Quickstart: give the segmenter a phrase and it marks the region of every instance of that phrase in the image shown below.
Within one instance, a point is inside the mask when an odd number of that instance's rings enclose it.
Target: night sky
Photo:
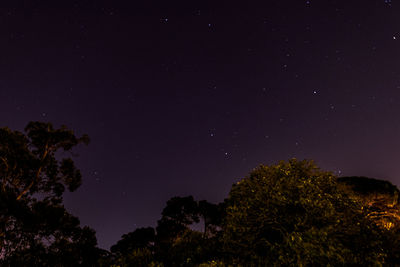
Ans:
[[[397,0],[339,1],[266,0],[261,2],[245,1],[142,1],[148,4],[131,4],[138,1],[94,1],[7,0],[0,3],[0,125],[21,131],[29,121],[52,122],[55,126],[66,125],[80,135],[86,133],[91,137],[91,145],[77,147],[75,160],[83,175],[83,184],[77,192],[65,196],[65,204],[69,211],[80,218],[82,224],[95,228],[100,247],[108,248],[124,234],[137,228],[155,225],[167,200],[172,197],[192,195],[198,200],[205,199],[216,203],[226,198],[232,184],[245,176],[256,166],[293,158],[314,160],[322,169],[331,171],[338,175],[360,175],[386,179],[400,186],[400,4]]]

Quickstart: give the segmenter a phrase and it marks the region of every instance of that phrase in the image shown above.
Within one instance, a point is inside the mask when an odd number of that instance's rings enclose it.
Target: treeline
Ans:
[[[171,198],[167,202],[156,227],[139,228],[122,236],[120,240],[107,251],[98,248],[95,233],[92,229],[80,226],[79,219],[68,213],[63,206],[63,191],[75,191],[81,183],[81,175],[70,158],[60,159],[55,155],[59,150],[69,151],[76,145],[90,142],[87,136],[77,137],[65,127],[54,129],[50,123],[30,122],[23,133],[0,127],[0,266],[7,266],[268,266],[272,265],[299,266],[313,265],[394,266],[400,265],[400,218],[399,189],[389,182],[365,177],[337,177],[329,172],[322,171],[311,161],[283,161],[271,166],[262,165],[255,169],[246,177],[234,185],[223,203],[215,204],[205,200],[197,201],[192,196]]]

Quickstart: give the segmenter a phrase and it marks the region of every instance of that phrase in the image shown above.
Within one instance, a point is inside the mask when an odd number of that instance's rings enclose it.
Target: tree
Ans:
[[[162,218],[158,221],[156,229],[157,234],[155,247],[156,251],[156,258],[167,266],[172,266],[181,261],[182,257],[176,254],[176,245],[182,236],[188,236],[188,232],[191,232],[190,225],[199,222],[198,205],[192,196],[185,197],[174,197],[167,201],[167,205],[162,212]]]
[[[132,232],[123,235],[121,240],[111,247],[111,252],[116,255],[116,263],[125,266],[147,266],[154,261],[154,253],[155,231],[151,226],[146,228],[139,228]]]
[[[275,265],[297,265],[301,266],[310,265],[372,265],[384,262],[385,252],[381,247],[383,243],[379,229],[368,219],[361,204],[352,198],[337,186],[336,177],[330,173],[319,170],[312,161],[298,161],[294,159],[287,162],[282,162],[272,166],[266,166],[262,165],[253,171],[250,175],[233,186],[227,201],[227,214],[225,222],[223,235],[225,249],[228,254],[228,259],[232,264]]]
[[[72,131],[63,126],[59,129],[54,129],[51,123],[30,122],[25,129],[25,133],[4,128],[0,128],[0,255],[0,263],[5,266],[56,266],[60,259],[65,259],[63,266],[77,266],[81,265],[90,266],[95,262],[98,253],[97,244],[94,231],[86,227],[82,229],[79,225],[79,219],[69,214],[62,204],[64,190],[74,191],[80,186],[82,179],[81,174],[70,157],[60,159],[60,151],[70,152],[72,148],[81,143],[88,144],[89,140],[88,136],[76,137]]]
[[[180,225],[187,226],[193,223],[199,223],[198,208],[198,203],[194,200],[193,196],[188,196],[186,197],[174,197],[167,201],[167,206],[163,209],[162,214],[163,219],[173,221]]]
[[[344,186],[344,190],[347,190],[351,192],[351,196],[361,202],[367,211],[369,217],[378,225],[388,230],[394,228],[400,228],[400,206],[399,199],[400,193],[399,189],[388,181],[365,177],[341,177],[337,179],[340,185]]]
[[[165,207],[162,212],[162,217],[157,223],[156,232],[152,227],[143,228],[139,228],[132,232],[124,235],[115,245],[111,247],[112,256],[106,259],[115,264],[125,266],[193,266],[214,259],[220,250],[221,246],[219,242],[223,210],[223,205],[215,205],[204,200],[199,202],[194,200],[193,196],[187,196],[185,197],[174,197],[168,200]],[[201,221],[204,222],[204,232],[194,230],[198,225]]]
[[[349,192],[351,197],[362,203],[363,207],[367,215],[377,226],[381,228],[385,241],[383,246],[387,254],[386,263],[389,265],[395,266],[400,265],[400,204],[399,199],[400,193],[399,189],[388,181],[373,178],[352,176],[354,177],[342,177],[338,178],[339,185],[345,190]]]
[[[144,228],[139,228],[134,231],[127,234],[122,235],[122,239],[117,242],[117,244],[111,247],[111,252],[116,253],[124,254],[132,250],[139,248],[145,248],[152,249],[154,245],[155,237],[155,232],[154,228],[150,227]]]
[[[204,237],[211,237],[216,235],[221,229],[222,222],[224,215],[224,209],[225,211],[224,203],[216,204],[211,203],[205,200],[203,200],[198,202],[198,209],[199,215],[201,218],[204,224],[204,228],[203,233]]]

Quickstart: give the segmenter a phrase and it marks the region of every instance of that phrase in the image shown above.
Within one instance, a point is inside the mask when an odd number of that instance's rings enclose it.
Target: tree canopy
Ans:
[[[213,204],[206,201],[195,201],[193,197],[173,197],[168,201],[155,230],[151,228],[139,228],[127,235],[113,247],[114,249],[123,244],[131,249],[117,255],[116,262],[125,266],[306,266],[324,265],[329,266],[344,265],[365,266],[396,265],[400,263],[399,254],[400,234],[399,227],[388,228],[383,224],[390,211],[399,213],[397,198],[398,189],[389,182],[365,177],[354,178],[348,177],[338,178],[331,173],[320,170],[312,161],[298,161],[294,159],[269,166],[262,165],[255,169],[245,178],[233,185],[228,197],[223,203]],[[153,243],[143,242],[142,231],[150,232]],[[199,222],[203,222],[203,231],[191,227]],[[136,244],[142,244],[139,248]]]
[[[400,214],[399,189],[390,182],[366,177],[336,177],[332,173],[320,170],[312,161],[305,160],[301,161],[296,160],[282,161],[274,165],[261,165],[253,170],[249,175],[233,185],[228,197],[222,203],[216,204],[203,200],[195,200],[193,196],[173,197],[168,200],[155,227],[143,227],[126,234],[112,247],[110,252],[97,248],[96,232],[88,227],[81,227],[79,219],[68,212],[63,205],[63,192],[74,191],[82,184],[82,176],[71,157],[72,149],[81,143],[88,144],[89,138],[85,135],[78,137],[66,127],[54,128],[51,123],[30,122],[23,133],[0,127],[0,266],[227,266],[271,266],[290,265],[303,266],[324,265],[328,266],[345,265],[364,266],[379,265],[400,266]]]
[[[252,263],[258,265],[271,264],[286,265],[342,265],[346,264],[367,265],[373,265],[383,261],[385,256],[379,234],[379,229],[368,220],[361,204],[355,201],[337,186],[336,177],[330,173],[319,170],[312,161],[304,161],[291,160],[271,166],[262,165],[250,173],[250,175],[233,186],[228,198],[227,214],[224,229],[224,241],[225,247],[234,263]]]
[[[7,128],[0,128],[0,253],[0,262],[4,266],[60,266],[75,266],[93,264],[96,260],[98,251],[96,247],[97,243],[94,231],[87,227],[81,229],[79,219],[68,213],[62,204],[62,197],[65,190],[74,191],[80,186],[82,179],[81,174],[70,157],[60,159],[58,152],[63,151],[69,152],[74,147],[80,143],[88,144],[89,140],[88,136],[76,137],[72,131],[63,126],[55,130],[51,123],[31,122],[25,127],[25,132],[13,131]]]

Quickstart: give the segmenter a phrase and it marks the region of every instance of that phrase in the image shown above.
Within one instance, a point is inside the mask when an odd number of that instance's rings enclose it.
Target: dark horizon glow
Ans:
[[[212,202],[219,202],[226,198],[232,184],[245,176],[256,166],[293,158],[314,160],[324,170],[329,170],[340,176],[366,176],[388,180],[400,185],[400,119],[400,8],[398,3],[383,0],[358,3],[346,1],[265,1],[259,4],[250,4],[219,1],[166,1],[140,5],[118,1],[40,1],[26,0],[0,5],[2,32],[0,39],[2,54],[0,62],[0,125],[21,131],[29,121],[52,122],[55,126],[66,125],[78,134],[87,133],[91,139],[90,146],[79,146],[75,160],[83,174],[83,184],[77,192],[65,196],[65,205],[82,223],[95,229],[100,247],[107,249],[125,234],[138,228],[155,225],[167,200],[174,196],[193,195],[197,200],[206,199]]]

